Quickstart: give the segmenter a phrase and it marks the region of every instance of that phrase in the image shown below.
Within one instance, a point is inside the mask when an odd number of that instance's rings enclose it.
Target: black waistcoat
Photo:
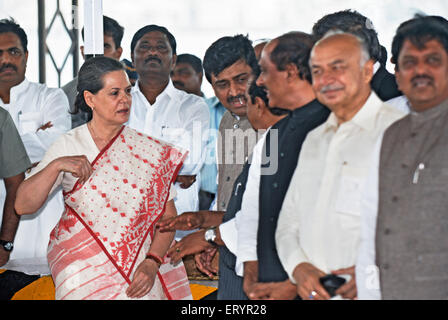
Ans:
[[[249,300],[243,290],[243,278],[237,275],[235,271],[236,256],[232,253],[224,246],[220,246],[219,251],[219,276],[217,300]],[[228,221],[235,217],[236,213],[241,209],[242,197],[246,186],[250,165],[247,161],[243,167],[242,171],[235,181],[233,187],[231,196],[225,213],[223,217],[223,223]]]
[[[277,253],[275,242],[275,234],[278,218],[287,189],[297,164],[300,150],[307,133],[321,124],[327,119],[330,111],[316,100],[314,100],[306,105],[293,111],[285,118],[276,123],[267,134],[265,143],[263,149],[263,153],[262,172],[260,183],[259,209],[260,213],[257,240],[257,247],[259,278],[259,282],[283,281],[288,278],[287,274],[282,266]],[[274,160],[278,159],[277,171],[271,175],[263,175],[263,170],[273,163],[265,163],[265,159],[270,159],[271,153]],[[271,146],[271,139],[276,136],[273,130],[277,129],[278,137],[278,142],[273,141]],[[278,157],[275,157],[275,146],[277,146],[278,152]]]

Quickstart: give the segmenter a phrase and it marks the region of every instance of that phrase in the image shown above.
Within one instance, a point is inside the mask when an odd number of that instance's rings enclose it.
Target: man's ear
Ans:
[[[370,83],[373,77],[374,62],[375,63],[372,59],[369,59],[364,65],[363,69],[365,80],[368,83]]]
[[[175,54],[173,54],[172,59],[172,70],[173,70],[176,64],[177,60],[177,55]]]
[[[116,59],[117,60],[119,61],[121,57],[123,51],[122,47],[118,47],[120,48],[117,48],[114,55]]]
[[[257,113],[259,116],[263,115],[266,110],[266,105],[262,98],[258,97],[255,97],[255,101],[254,105],[256,106]]]
[[[85,60],[84,50],[84,46],[82,44],[80,47],[81,54],[84,60]]]
[[[288,63],[285,68],[286,73],[287,75],[287,79],[288,81],[295,80],[299,77],[299,71],[297,67],[294,63]]]

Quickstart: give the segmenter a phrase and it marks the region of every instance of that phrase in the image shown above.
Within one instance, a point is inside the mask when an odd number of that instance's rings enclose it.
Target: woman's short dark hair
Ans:
[[[103,56],[89,58],[81,67],[78,74],[77,95],[74,103],[75,107],[73,114],[76,114],[80,110],[88,113],[88,120],[92,120],[92,109],[87,104],[84,98],[84,91],[88,91],[94,94],[103,89],[104,85],[103,78],[107,73],[120,70],[124,70],[124,66],[117,60]]]
[[[23,48],[24,52],[28,52],[27,47],[28,42],[26,33],[25,32],[20,26],[21,25],[17,24],[13,18],[9,18],[11,19],[1,19],[0,22],[0,33],[4,33],[11,32],[17,35],[20,40],[21,44]]]
[[[248,37],[243,35],[238,35],[231,37],[229,36],[223,37],[214,42],[206,51],[203,61],[203,65],[206,78],[211,84],[211,75],[217,76],[225,69],[229,67],[238,61],[241,60],[245,61],[251,68],[253,73],[255,74],[258,67],[258,64],[252,44]]]
[[[276,38],[277,44],[270,54],[270,59],[279,71],[284,71],[288,64],[293,63],[297,68],[299,72],[299,76],[302,80],[306,80],[311,83],[311,74],[308,61],[309,61],[310,53],[314,43],[311,35],[301,32],[290,32]]]
[[[175,38],[165,27],[156,25],[152,24],[154,25],[148,25],[143,27],[136,32],[133,37],[131,43],[131,54],[133,53],[136,45],[139,40],[147,33],[155,31],[160,32],[166,35],[167,37],[172,50],[172,54],[175,55],[176,53],[176,48],[177,46]]]
[[[402,23],[398,28],[392,42],[392,54],[391,61],[398,69],[398,58],[404,42],[408,40],[418,48],[423,48],[428,41],[433,40],[439,41],[448,54],[448,21],[444,18],[440,16],[428,16],[416,15],[416,17]]]

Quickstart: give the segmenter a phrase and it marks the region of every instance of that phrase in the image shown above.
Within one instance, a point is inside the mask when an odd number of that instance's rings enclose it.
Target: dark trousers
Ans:
[[[199,210],[209,210],[210,208],[210,206],[213,201],[215,197],[215,194],[205,191],[201,190],[199,192]]]

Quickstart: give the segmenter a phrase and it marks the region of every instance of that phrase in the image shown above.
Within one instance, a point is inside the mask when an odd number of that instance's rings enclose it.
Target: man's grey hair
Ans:
[[[361,51],[360,64],[361,68],[364,67],[365,63],[371,59],[369,51],[369,47],[367,42],[362,38],[354,34],[340,30],[341,29],[332,29],[327,32],[320,40],[315,43],[311,51],[311,53],[310,57],[313,56],[315,47],[320,44],[324,40],[333,36],[340,35],[348,35],[353,37],[356,38],[360,46]]]

